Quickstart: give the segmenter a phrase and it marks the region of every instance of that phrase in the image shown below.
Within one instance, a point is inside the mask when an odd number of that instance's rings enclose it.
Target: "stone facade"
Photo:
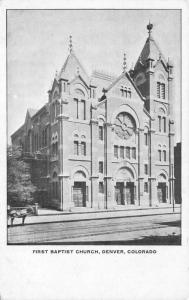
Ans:
[[[47,193],[43,205],[65,210],[77,208],[107,208],[145,206],[159,206],[172,204],[174,200],[174,139],[173,102],[173,64],[165,59],[153,38],[151,33],[153,25],[147,25],[148,37],[133,70],[127,70],[126,61],[124,57],[123,71],[118,78],[96,71],[89,77],[77,57],[71,46],[69,54],[60,72],[55,76],[53,84],[49,94],[49,101],[38,111],[28,110],[24,125],[12,135],[12,143],[22,145],[28,159],[42,163],[44,172],[34,172],[37,181]]]

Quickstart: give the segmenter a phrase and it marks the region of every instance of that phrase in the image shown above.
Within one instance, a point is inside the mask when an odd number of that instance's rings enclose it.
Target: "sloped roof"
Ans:
[[[89,77],[84,68],[76,56],[73,50],[72,50],[70,54],[68,56],[65,62],[62,67],[60,72],[58,75],[58,79],[64,78],[65,79],[71,80],[75,77],[77,73],[81,75],[81,76],[88,85],[89,83]]]
[[[36,114],[38,110],[37,109],[29,108],[27,109],[29,110],[27,110],[31,118],[32,117],[34,117],[32,116]]]
[[[166,66],[166,61],[158,45],[155,41],[152,36],[149,36],[147,39],[145,44],[140,55],[135,65],[134,69],[136,69],[137,65],[142,63],[144,65],[146,64],[146,60],[149,58],[151,58],[156,61],[157,60],[159,59],[159,56],[161,56],[161,59]]]
[[[115,81],[111,83],[107,89],[108,92],[112,87],[116,85],[116,84],[121,78],[125,77],[129,80],[136,91],[142,100],[146,99],[144,98],[139,90],[130,76],[128,72],[124,73],[122,73]]]

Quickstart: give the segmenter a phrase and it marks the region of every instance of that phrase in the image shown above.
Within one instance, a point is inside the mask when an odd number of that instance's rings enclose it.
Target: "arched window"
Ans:
[[[81,142],[81,154],[82,156],[86,156],[86,143],[85,142]]]
[[[165,163],[166,160],[166,150],[163,150],[163,159]]]
[[[161,99],[165,99],[166,98],[165,85],[165,76],[164,78],[163,74],[161,74],[158,76],[157,85],[157,98]]]
[[[158,120],[158,124],[159,132],[163,132],[166,133],[166,129],[167,125],[166,127],[167,120],[165,114],[165,110],[162,108],[160,108],[159,111]]]
[[[148,129],[146,126],[144,129],[144,143],[147,147],[149,144],[149,136]]]

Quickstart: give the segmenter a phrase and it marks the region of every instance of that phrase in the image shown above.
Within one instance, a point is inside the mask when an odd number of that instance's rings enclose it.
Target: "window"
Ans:
[[[132,158],[135,159],[136,159],[136,148],[134,146],[132,149]]]
[[[163,150],[163,158],[165,162],[166,160],[166,150]]]
[[[114,147],[114,157],[117,158],[118,158],[118,146],[116,144]]]
[[[99,193],[104,193],[104,186],[103,182],[99,182]]]
[[[157,97],[163,99],[165,99],[165,83],[157,82]]]
[[[163,130],[165,134],[166,131],[166,117],[162,117],[163,123]]]
[[[63,90],[65,93],[67,89],[67,85],[65,81],[63,84]]]
[[[103,173],[103,162],[101,161],[99,161],[99,173]]]
[[[126,147],[126,157],[130,159],[130,147]]]
[[[147,147],[148,143],[148,133],[144,133],[145,144]]]
[[[79,148],[78,141],[74,141],[74,155],[79,155]]]
[[[148,164],[145,164],[144,167],[144,172],[147,176],[148,172]]]
[[[127,92],[128,97],[131,98],[131,89],[129,88]]]
[[[77,120],[79,118],[78,107],[78,99],[74,99],[75,106],[74,104],[75,108],[74,111],[75,109],[75,116]]]
[[[160,84],[161,86],[160,82],[157,82],[157,97],[160,98]]]
[[[103,140],[103,126],[99,126],[99,140]]]
[[[161,150],[158,150],[158,158],[160,162],[161,160]]]
[[[124,158],[124,147],[122,145],[120,148],[120,157],[123,158]]]
[[[86,156],[86,143],[85,142],[81,142],[81,155]]]
[[[121,90],[121,96],[127,98],[131,98],[131,89],[124,86],[121,86],[120,92]]]
[[[148,183],[146,181],[144,184],[144,192],[147,193],[148,193]]]
[[[86,112],[85,101],[83,100],[81,100],[81,119],[84,120],[86,119]]]
[[[164,99],[165,99],[165,84],[163,83],[161,83],[161,98]]]
[[[159,128],[159,132],[161,132],[161,116],[158,116]]]

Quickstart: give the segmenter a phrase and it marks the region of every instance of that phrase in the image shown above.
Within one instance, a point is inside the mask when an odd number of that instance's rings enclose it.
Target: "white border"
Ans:
[[[189,44],[188,40],[189,34],[189,1],[152,1],[137,1],[77,1],[41,1],[18,1],[0,1],[0,59],[1,63],[0,74],[1,107],[0,112],[1,129],[0,134],[1,147],[0,156],[0,180],[1,184],[0,209],[0,296],[4,299],[37,299],[83,299],[138,299],[177,300],[189,298],[189,246],[189,211],[188,190],[189,178],[188,169],[189,165],[188,154],[188,121],[189,111],[188,98],[189,92],[188,88],[189,68]],[[32,249],[55,249],[63,247],[45,246],[6,246],[6,133],[6,50],[5,46],[6,36],[6,9],[39,9],[92,8],[139,9],[182,9],[182,135],[182,171],[183,189],[182,193],[183,209],[182,234],[183,232],[182,246],[171,246],[149,247],[157,250],[157,254],[153,256],[147,255],[127,255],[123,257],[114,255],[98,256],[86,255],[56,256],[32,255]],[[147,246],[141,247],[128,247],[134,249],[146,249]],[[76,247],[86,249],[95,248],[89,246]],[[111,250],[125,247],[111,246]],[[72,246],[63,248],[75,248]]]

